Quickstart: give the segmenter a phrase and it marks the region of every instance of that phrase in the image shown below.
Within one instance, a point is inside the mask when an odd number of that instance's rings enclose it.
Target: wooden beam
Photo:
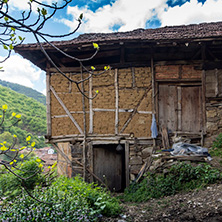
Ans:
[[[136,86],[135,77],[135,67],[133,67],[131,68],[132,78],[132,87],[134,88]]]
[[[51,117],[51,102],[50,87],[50,77],[51,77],[49,72],[47,72],[46,75],[46,99],[47,115],[47,136],[51,137],[52,133]]]
[[[51,86],[50,85],[50,90],[51,90],[53,94],[56,98],[62,107],[65,111],[66,113],[69,117],[75,126],[79,131],[81,134],[84,134],[81,128],[76,121],[69,111],[60,98],[57,94],[53,87]]]
[[[93,100],[91,99],[89,99],[89,133],[93,133]],[[92,92],[93,82],[93,78],[90,78],[89,81],[89,97],[92,98]]]
[[[115,83],[114,81],[115,89],[115,98],[116,96],[115,101],[115,132],[116,136],[118,134],[119,122],[119,97],[118,82],[118,69],[115,69],[115,81],[114,79]]]
[[[126,184],[126,187],[130,186],[129,185],[129,178],[130,180],[129,176],[130,178],[129,173],[129,143],[127,140],[125,143],[125,178],[126,182],[125,180]]]
[[[203,133],[206,133],[206,72],[204,69],[202,72],[202,109],[203,111],[202,116],[203,120],[202,123]]]

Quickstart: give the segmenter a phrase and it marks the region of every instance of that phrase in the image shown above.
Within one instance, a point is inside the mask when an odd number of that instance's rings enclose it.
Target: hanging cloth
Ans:
[[[157,126],[155,116],[155,114],[152,114],[152,121],[151,128],[152,136],[151,134],[152,138],[156,138],[158,134]]]

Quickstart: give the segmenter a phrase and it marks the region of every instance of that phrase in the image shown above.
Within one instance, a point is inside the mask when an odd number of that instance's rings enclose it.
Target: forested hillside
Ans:
[[[6,87],[0,86],[0,106],[7,104],[8,108],[6,114],[8,120],[11,116],[12,112],[22,115],[21,120],[17,125],[5,130],[4,134],[0,136],[3,137],[9,134],[5,132],[9,132],[12,134],[16,134],[18,137],[20,145],[25,145],[26,137],[31,134],[33,139],[36,143],[36,147],[45,147],[44,140],[44,136],[46,133],[46,107],[42,104],[34,99],[33,99],[22,94],[16,92]],[[5,122],[6,126],[10,123]]]
[[[36,100],[45,105],[46,105],[46,99],[45,95],[44,95],[41,93],[37,91],[32,89],[32,88],[27,87],[17,84],[1,80],[0,81],[0,85],[5,86],[3,87],[7,87],[19,93],[23,94]]]

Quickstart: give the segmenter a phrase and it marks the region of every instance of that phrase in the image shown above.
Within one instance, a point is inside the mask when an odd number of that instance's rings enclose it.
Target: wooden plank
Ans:
[[[202,131],[204,135],[206,132],[206,72],[204,69],[202,72]]]
[[[93,101],[92,99],[89,99],[89,133],[93,133]],[[89,81],[89,97],[92,98],[93,95],[92,95],[93,79],[94,78],[90,78]]]
[[[152,53],[151,60],[151,65],[152,81],[152,113],[155,114],[156,114],[156,107],[155,100],[156,102],[155,97],[156,93],[155,82],[155,77],[154,62],[153,55]],[[157,139],[153,138],[153,146],[156,147],[156,140]]]
[[[89,168],[92,172],[94,172],[93,163],[93,146],[92,142],[89,142],[88,145],[88,154]],[[93,181],[93,177],[91,174],[90,179],[91,184]]]
[[[186,131],[195,133],[200,132],[202,128],[200,122],[201,124],[201,119],[202,117],[200,116],[202,103],[201,94],[201,87],[199,86],[190,86],[188,87],[182,87],[182,96],[181,100],[182,106],[182,122],[181,120],[182,131]]]
[[[134,88],[136,86],[135,77],[135,67],[133,67],[131,68],[132,78],[132,87]]]
[[[119,122],[119,97],[118,82],[118,69],[115,69],[115,79],[114,83],[115,87],[115,98],[116,96],[115,101],[115,132],[116,136],[118,134]]]
[[[129,168],[129,143],[127,140],[125,143],[125,177],[126,187],[128,187],[130,183]]]
[[[50,90],[50,77],[51,77],[49,72],[47,70],[46,77],[46,99],[47,115],[47,134],[50,138],[52,134],[51,116],[51,101],[50,97],[51,99]]]
[[[159,125],[160,127],[165,126],[169,129],[167,130],[171,130],[172,132],[177,130],[178,124],[177,122],[178,118],[178,113],[177,115],[178,110],[178,106],[177,87],[173,85],[161,84],[159,84],[159,102],[158,107],[159,121]]]
[[[177,130],[181,131],[182,129],[182,118],[185,118],[184,116],[182,117],[182,106],[181,101],[182,95],[181,86],[178,86],[177,89],[178,96],[177,99],[178,97],[177,102]]]
[[[219,80],[218,73],[218,69],[215,69],[215,97],[218,97],[219,93]]]
[[[65,111],[67,115],[68,115],[72,122],[82,135],[83,134],[84,134],[81,128],[76,121],[69,111],[60,98],[57,94],[53,87],[51,86],[50,85],[50,89],[60,104]]]

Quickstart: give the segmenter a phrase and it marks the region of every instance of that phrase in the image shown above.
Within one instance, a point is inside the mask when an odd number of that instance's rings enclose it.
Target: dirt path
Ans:
[[[119,222],[146,222],[150,221],[161,222],[181,222],[179,221],[187,222],[191,221],[206,222],[222,222],[222,184],[215,184],[208,186],[204,189],[183,194],[178,194],[174,196],[167,197],[160,199],[152,199],[145,203],[122,203],[123,209],[124,209],[122,215],[117,218],[103,218],[102,221]]]

